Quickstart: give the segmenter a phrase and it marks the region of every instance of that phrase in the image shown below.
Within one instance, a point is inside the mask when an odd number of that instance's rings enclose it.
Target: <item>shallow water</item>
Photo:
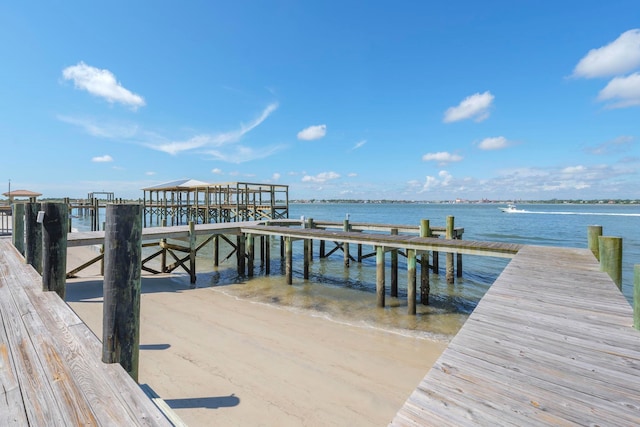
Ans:
[[[241,298],[326,318],[332,321],[386,330],[395,333],[427,339],[448,339],[456,333],[480,299],[508,263],[507,259],[464,255],[463,278],[456,278],[455,284],[447,286],[444,276],[444,255],[440,260],[441,275],[431,275],[430,306],[418,304],[416,316],[407,315],[405,259],[399,255],[399,298],[386,296],[386,308],[377,308],[375,290],[376,274],[375,257],[364,259],[361,264],[352,261],[349,268],[344,268],[342,251],[338,251],[326,259],[318,260],[319,242],[314,243],[314,260],[310,267],[310,280],[303,280],[302,241],[295,242],[293,252],[293,285],[286,285],[284,277],[284,265],[280,257],[279,239],[271,239],[271,275],[266,277],[257,253],[253,277],[238,276],[235,255],[214,269],[212,259],[212,244],[206,245],[199,253],[197,287],[215,287],[218,291]],[[544,205],[522,204],[523,213],[511,214],[501,213],[495,204],[291,204],[289,218],[313,218],[317,220],[342,221],[348,214],[351,222],[370,222],[388,224],[419,224],[421,219],[429,219],[432,226],[444,226],[447,216],[454,215],[456,227],[465,227],[463,239],[495,241],[540,245],[579,247],[587,247],[587,225],[603,225],[604,234],[623,237],[623,292],[629,301],[632,294],[633,264],[640,262],[640,240],[638,236],[640,221],[640,205]],[[230,252],[230,248],[221,241],[221,262]],[[83,218],[76,220],[76,227],[84,230]],[[372,247],[364,247],[363,253],[372,252]],[[390,281],[387,267],[387,290]],[[327,242],[327,253],[333,248]],[[188,282],[188,276],[177,279]]]

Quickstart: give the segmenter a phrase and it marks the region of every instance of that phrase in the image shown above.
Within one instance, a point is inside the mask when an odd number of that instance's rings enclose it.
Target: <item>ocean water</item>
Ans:
[[[199,251],[197,287],[210,287],[215,291],[254,302],[325,318],[331,321],[426,339],[449,339],[457,332],[484,294],[508,263],[508,259],[480,256],[463,256],[463,277],[456,279],[453,285],[445,284],[443,255],[440,262],[441,275],[431,275],[430,305],[418,304],[416,316],[407,315],[406,286],[407,281],[405,259],[399,256],[399,298],[386,297],[386,308],[377,308],[375,290],[376,274],[375,257],[367,258],[361,263],[352,262],[349,268],[344,268],[342,251],[338,251],[328,258],[318,259],[319,243],[314,241],[314,260],[310,267],[310,280],[303,280],[302,242],[294,242],[293,257],[293,285],[286,285],[284,277],[284,265],[280,257],[279,239],[271,239],[271,275],[266,276],[257,254],[253,277],[238,276],[234,254],[217,268],[213,267],[211,244]],[[632,301],[633,265],[640,263],[640,205],[578,204],[523,204],[518,206],[522,213],[502,213],[497,204],[426,204],[317,203],[319,204],[290,204],[290,218],[312,218],[316,220],[343,221],[348,215],[351,223],[366,222],[373,223],[419,225],[421,219],[429,219],[432,226],[445,226],[447,216],[455,216],[455,227],[464,227],[463,239],[507,242],[548,246],[587,247],[587,226],[602,225],[604,235],[623,237],[623,293],[628,300]],[[74,225],[79,229],[87,229],[86,219],[77,218]],[[221,244],[221,262],[231,251],[227,245]],[[188,283],[188,275],[178,272],[177,281]],[[373,252],[373,248],[364,246],[363,253]],[[387,294],[390,281],[387,267]],[[333,247],[328,241],[326,251]]]

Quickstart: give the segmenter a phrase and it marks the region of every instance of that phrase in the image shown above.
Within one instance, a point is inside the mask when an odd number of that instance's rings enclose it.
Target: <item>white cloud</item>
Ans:
[[[607,105],[608,108],[622,108],[640,105],[640,73],[636,72],[628,76],[622,77],[615,77],[601,90],[598,96],[598,100],[603,101],[611,101],[613,102]]]
[[[447,152],[437,152],[433,153],[428,153],[422,156],[422,161],[435,161],[442,165],[454,162],[458,162],[463,159],[461,155],[454,154]]]
[[[356,150],[362,147],[366,144],[367,141],[365,140],[361,140],[354,145],[351,150],[352,151]]]
[[[489,110],[495,97],[488,91],[481,94],[477,93],[466,98],[457,106],[448,108],[444,115],[444,122],[449,123],[467,119],[473,119],[477,122],[480,122],[488,118],[490,113]]]
[[[223,171],[219,168],[215,168],[211,170],[211,173],[219,175],[223,174]]]
[[[204,150],[203,153],[209,155],[214,159],[237,164],[267,157],[282,149],[284,146],[276,146],[262,147],[258,149],[240,145],[232,145],[234,146],[223,147],[223,149]]]
[[[427,176],[421,190],[419,192],[431,191],[437,188],[446,187],[450,185],[454,177],[448,172],[443,170],[438,173],[438,177],[431,176]]]
[[[104,162],[112,162],[113,160],[113,158],[109,155],[106,155],[102,156],[93,157],[91,162],[99,162],[97,163]]]
[[[279,181],[281,177],[281,174],[279,173],[274,173],[271,178],[271,181]]]
[[[593,147],[586,147],[585,151],[590,154],[599,155],[623,152],[631,146],[634,140],[633,136],[626,135],[622,135],[611,140],[598,145]]]
[[[302,182],[306,182],[323,183],[332,180],[340,178],[340,174],[330,171],[332,172],[323,172],[318,174],[314,176],[306,175],[302,177]]]
[[[57,118],[61,121],[81,128],[90,135],[98,137],[114,139],[126,139],[134,137],[139,131],[138,125],[126,123],[105,123],[102,119],[99,123],[92,119],[66,116],[62,115],[58,115]]]
[[[351,172],[353,173],[348,173],[347,176],[350,177],[357,177],[358,175],[359,174],[355,173]]]
[[[114,74],[106,69],[99,69],[88,65],[80,61],[77,65],[71,66],[64,69],[62,73],[65,80],[72,80],[76,88],[85,90],[91,94],[105,99],[111,103],[117,102],[131,107],[134,109],[146,105],[143,97],[130,91],[122,86],[116,79]]]
[[[496,150],[506,148],[510,145],[509,141],[503,136],[497,137],[491,137],[483,139],[479,144],[479,148],[483,150]]]
[[[310,126],[301,131],[297,134],[297,138],[301,140],[314,140],[322,138],[326,135],[326,124]]]
[[[581,173],[585,171],[586,171],[586,167],[581,165],[576,165],[578,166],[572,166],[566,167],[561,170],[561,173],[564,174],[572,175]]]
[[[246,134],[258,126],[268,118],[278,107],[277,102],[267,106],[258,118],[246,125],[242,124],[238,130],[215,134],[207,134],[197,135],[185,141],[174,141],[158,144],[147,144],[148,147],[174,155],[183,151],[187,151],[205,147],[214,147],[218,148],[230,144],[236,143]],[[224,158],[224,153],[220,150],[208,153],[218,157],[219,154]]]
[[[573,73],[573,77],[583,77],[588,78],[614,76],[624,74],[635,69],[640,66],[640,29],[632,29],[621,34],[617,39],[605,46],[595,49],[590,50],[585,57],[582,58],[576,66]]]
[[[156,172],[152,171],[147,171],[149,172],[145,172],[145,175],[150,176],[156,175]]]

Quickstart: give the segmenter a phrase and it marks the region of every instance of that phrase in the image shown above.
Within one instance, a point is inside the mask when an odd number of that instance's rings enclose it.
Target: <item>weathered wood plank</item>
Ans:
[[[594,257],[588,249],[555,248],[526,246],[520,249],[480,302],[463,327],[390,424],[396,426],[433,425],[637,425],[640,419],[640,333],[632,329],[632,309],[609,277],[601,272]]]
[[[55,293],[42,292],[40,277],[32,267],[23,263],[13,248],[5,245],[0,240],[0,317],[6,338],[7,357],[0,358],[0,363],[12,363],[8,368],[0,366],[0,378],[9,398],[16,400],[13,384],[18,383],[17,392],[23,394],[17,404],[12,406],[12,411],[0,411],[0,425],[8,425],[15,418],[20,425],[106,425],[167,426],[171,424],[161,412],[119,365],[105,365],[100,360],[101,345],[99,341],[89,329]],[[4,339],[0,332],[0,349]]]

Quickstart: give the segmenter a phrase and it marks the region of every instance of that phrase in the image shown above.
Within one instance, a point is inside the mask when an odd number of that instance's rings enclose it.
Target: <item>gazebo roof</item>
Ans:
[[[192,179],[181,179],[183,180],[178,180],[164,183],[142,189],[145,191],[171,190],[187,190],[193,188],[199,188],[208,187],[213,184],[201,181]]]
[[[43,194],[27,190],[19,189],[21,190],[11,190],[13,191],[3,193],[4,196],[9,197],[37,197],[42,195]]]

